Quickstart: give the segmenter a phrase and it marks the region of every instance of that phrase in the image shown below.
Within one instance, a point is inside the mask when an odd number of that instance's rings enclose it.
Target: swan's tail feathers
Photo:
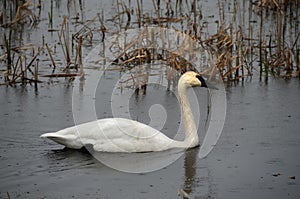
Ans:
[[[72,135],[68,134],[66,135],[60,134],[57,132],[53,132],[55,133],[46,133],[41,135],[40,137],[43,138],[47,138],[54,141],[55,142],[64,145],[69,148],[75,149],[79,149],[83,147],[82,143],[80,142],[80,138],[76,135]]]
[[[42,138],[47,138],[56,137],[57,134],[55,132],[53,133],[45,133],[39,136]]]

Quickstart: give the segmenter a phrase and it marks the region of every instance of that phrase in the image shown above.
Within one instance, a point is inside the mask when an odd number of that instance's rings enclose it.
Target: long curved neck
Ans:
[[[181,112],[183,117],[183,120],[185,128],[185,136],[184,143],[189,147],[194,147],[198,145],[199,145],[199,140],[195,123],[193,115],[191,109],[189,101],[187,95],[187,90],[188,88],[184,82],[180,79],[179,82],[178,87],[178,91],[181,108]]]

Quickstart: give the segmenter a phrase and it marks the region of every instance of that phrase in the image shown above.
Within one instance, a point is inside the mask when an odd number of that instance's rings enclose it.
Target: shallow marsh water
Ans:
[[[204,159],[198,159],[198,148],[189,150],[170,166],[154,172],[142,174],[130,174],[117,171],[102,164],[86,151],[68,150],[57,144],[40,138],[41,133],[56,131],[66,127],[74,125],[72,105],[72,97],[74,86],[72,82],[45,78],[45,82],[38,85],[37,89],[33,86],[0,87],[0,198],[161,198],[182,198],[181,188],[193,198],[300,198],[299,180],[300,176],[300,138],[299,134],[300,124],[300,86],[298,80],[269,79],[268,84],[255,80],[227,87],[227,114],[224,129],[219,141],[211,153]],[[75,7],[71,4],[70,9],[64,9],[62,1],[55,1],[53,10],[54,22],[52,28],[48,25],[48,14],[50,10],[50,1],[44,1],[41,14],[41,20],[37,27],[25,27],[15,33],[16,43],[32,43],[36,46],[40,45],[44,34],[46,42],[57,42],[57,32],[44,32],[48,29],[59,30],[64,14],[71,18],[71,23],[75,22],[74,18],[79,13],[82,21],[93,18],[96,12],[101,12],[105,8],[105,17],[108,29],[117,25],[109,21],[116,13],[115,1],[83,1],[83,8]],[[166,124],[161,130],[170,137],[174,136],[173,132],[177,132],[179,118],[178,103],[173,93],[159,88],[149,86],[145,99],[143,95],[131,100],[131,114],[133,118],[149,123],[148,111],[151,105],[158,103],[167,108],[167,114],[173,116],[167,118]],[[203,2],[203,22],[205,34],[214,34],[217,26],[213,23],[219,19],[215,1]],[[96,110],[98,118],[110,117],[110,94],[104,91],[98,90],[96,94],[97,105]],[[242,23],[248,23],[253,26],[254,32],[258,31],[257,18],[247,22],[248,16],[243,16]],[[63,56],[58,47],[58,53],[55,54],[57,63],[63,67]],[[201,124],[200,140],[203,136],[205,127],[205,117],[201,117]],[[152,15],[152,1],[144,1],[144,9],[151,8],[148,12]],[[76,33],[79,28],[77,24],[70,27],[70,34]],[[201,97],[201,105],[205,106],[207,97]],[[41,67],[40,73],[48,74],[49,70]],[[44,62],[50,64],[48,56]],[[203,90],[198,95],[206,95]],[[232,13],[224,13],[231,17]]]
[[[64,149],[59,145],[39,138],[40,133],[55,131],[74,124],[72,117],[72,86],[62,82],[51,85],[40,85],[37,92],[32,86],[14,88],[0,87],[1,120],[0,124],[1,132],[1,157],[0,184],[1,198],[8,198],[8,193],[11,198],[63,198],[67,197],[86,198],[183,198],[177,194],[180,189],[190,193],[190,198],[298,198],[300,194],[299,178],[300,174],[300,146],[299,127],[300,113],[298,109],[300,101],[300,86],[298,80],[284,80],[278,79],[269,81],[268,85],[257,81],[247,82],[243,85],[231,86],[227,88],[228,108],[224,130],[219,141],[211,153],[204,159],[197,159],[198,149],[192,149],[188,151],[175,162],[166,168],[154,172],[142,174],[130,174],[117,171],[107,167],[93,158],[88,152]]]

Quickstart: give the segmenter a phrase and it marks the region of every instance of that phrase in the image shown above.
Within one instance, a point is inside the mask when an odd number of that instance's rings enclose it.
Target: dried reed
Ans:
[[[202,2],[194,0],[176,0],[174,11],[172,1],[152,1],[154,13],[144,12],[143,1],[139,0],[129,2],[116,0],[117,15],[111,19],[104,19],[104,11],[90,20],[83,21],[80,29],[70,39],[70,17],[64,16],[58,36],[59,43],[65,62],[63,73],[53,74],[59,67],[56,56],[56,43],[51,44],[42,38],[42,44],[39,48],[19,46],[13,44],[12,32],[14,27],[27,22],[31,25],[38,23],[38,17],[34,13],[31,0],[25,1],[13,1],[3,0],[3,11],[0,15],[0,26],[11,30],[4,35],[3,53],[0,57],[0,62],[5,64],[4,79],[4,85],[17,83],[40,82],[39,77],[75,77],[79,66],[80,77],[84,76],[82,60],[82,52],[84,47],[94,45],[95,35],[100,34],[102,43],[114,31],[113,27],[106,23],[112,22],[118,25],[118,31],[133,28],[140,28],[152,25],[164,28],[173,28],[189,36],[206,50],[210,67],[202,71],[190,62],[195,59],[196,50],[191,46],[187,49],[181,47],[188,52],[189,61],[173,53],[156,49],[150,45],[146,48],[141,48],[135,43],[129,43],[117,53],[118,57],[114,62],[120,70],[128,70],[143,64],[147,65],[163,61],[167,67],[168,78],[172,78],[172,71],[178,71],[182,73],[188,70],[195,70],[211,77],[216,75],[218,71],[223,79],[229,81],[244,81],[245,77],[254,76],[257,70],[261,80],[264,76],[266,81],[270,75],[282,77],[299,77],[300,67],[299,21],[298,17],[300,13],[299,1],[284,0],[280,1],[270,0],[249,1],[249,3],[233,1],[233,7],[226,6],[232,1],[217,0],[219,17],[216,23],[217,32],[209,32],[208,16],[203,16],[201,8]],[[36,60],[43,60],[40,56],[45,56],[44,47],[49,57],[48,61],[53,67],[52,74],[38,74],[45,65]],[[72,5],[76,11],[78,4],[82,12],[84,2],[80,1],[68,1],[68,10]],[[49,3],[51,7],[48,15],[49,25],[52,29],[54,17],[53,12],[53,0]],[[271,21],[275,23],[274,29],[272,29],[268,35],[265,24]],[[159,42],[163,45],[177,41],[170,41],[161,34]],[[149,76],[133,74],[133,77],[140,77],[144,80],[135,80],[135,84],[145,81]],[[36,8],[41,11],[43,2],[39,0]],[[248,27],[242,19],[248,15]],[[227,10],[232,13],[232,17],[227,17]],[[73,49],[77,50],[73,58]],[[76,19],[76,26],[80,23]],[[31,60],[27,65],[26,60]],[[31,51],[31,55],[25,53]],[[75,72],[71,71],[74,66]],[[258,31],[254,28],[258,26]],[[73,44],[77,41],[77,46]]]

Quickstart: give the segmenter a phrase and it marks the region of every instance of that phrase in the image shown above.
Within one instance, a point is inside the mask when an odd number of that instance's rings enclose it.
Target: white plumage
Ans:
[[[180,100],[181,110],[185,127],[185,137],[184,141],[176,141],[169,138],[165,135],[157,130],[149,126],[139,122],[123,118],[112,118],[102,119],[67,128],[54,133],[45,133],[40,137],[48,138],[69,148],[79,149],[87,145],[92,145],[95,151],[112,152],[139,152],[162,151],[174,148],[191,148],[199,145],[199,140],[193,116],[187,96],[187,88],[194,86],[198,86],[207,87],[207,86],[203,78],[195,72],[186,72],[180,77],[178,84],[179,102]]]

